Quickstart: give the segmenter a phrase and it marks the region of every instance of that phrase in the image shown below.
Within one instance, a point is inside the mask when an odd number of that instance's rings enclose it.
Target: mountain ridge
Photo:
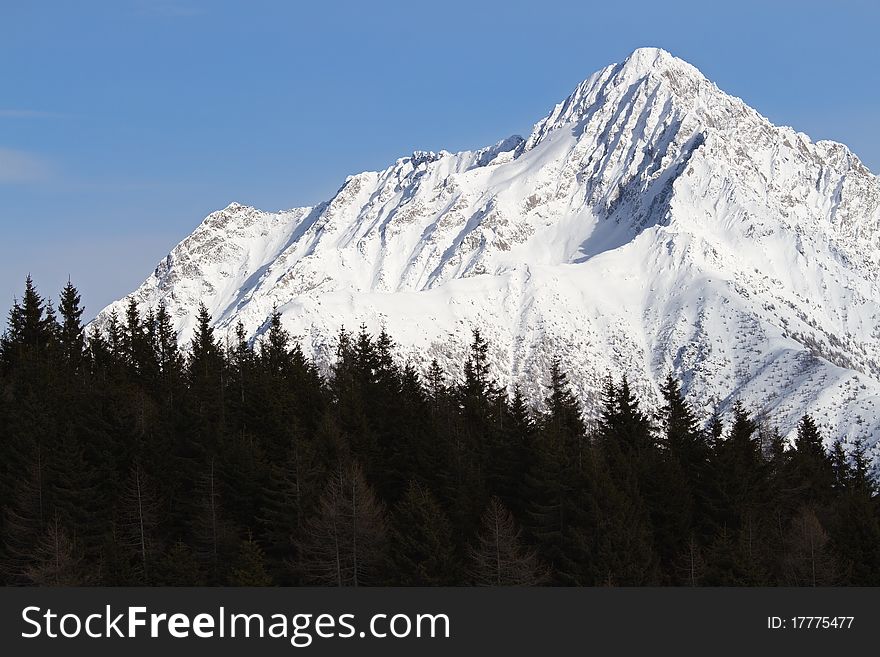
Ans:
[[[242,321],[249,336],[258,336],[274,307],[317,360],[329,360],[339,326],[386,326],[403,353],[424,367],[433,355],[450,364],[467,345],[470,328],[481,327],[493,346],[492,364],[502,383],[523,380],[533,401],[543,394],[538,376],[552,351],[559,353],[587,410],[606,370],[624,371],[647,399],[658,399],[652,382],[671,370],[683,379],[688,396],[704,413],[740,398],[781,418],[783,432],[791,436],[800,412],[812,412],[830,435],[880,440],[880,308],[877,269],[880,264],[880,181],[845,146],[774,125],[738,98],[726,95],[693,66],[660,49],[644,48],[592,75],[537,123],[528,137],[512,136],[486,148],[457,153],[418,151],[380,171],[355,173],[325,204],[270,213],[236,203],[211,214],[165,258],[139,289],[104,310],[95,320],[101,325],[133,295],[143,308],[165,302],[183,339],[189,335],[198,301],[204,301],[221,333]]]

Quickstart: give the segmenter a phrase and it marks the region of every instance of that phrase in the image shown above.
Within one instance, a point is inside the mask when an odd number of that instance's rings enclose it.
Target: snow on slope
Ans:
[[[490,341],[495,372],[504,382],[520,381],[536,401],[542,395],[540,373],[551,353],[560,354],[588,411],[607,370],[626,371],[641,393],[656,400],[655,383],[671,370],[684,380],[689,397],[705,411],[741,399],[754,408],[769,411],[789,436],[802,413],[811,412],[833,437],[880,439],[880,183],[843,144],[811,141],[806,135],[772,124],[738,99],[724,94],[694,67],[662,50],[645,48],[593,75],[537,124],[528,139],[512,137],[484,149],[453,154],[417,152],[382,171],[351,175],[329,203],[272,214],[236,204],[214,213],[171,252],[133,295],[143,309],[165,301],[184,340],[189,337],[197,304],[204,300],[222,334],[241,321],[250,336],[259,336],[274,306],[282,312],[285,324],[319,360],[331,357],[339,327],[386,326],[407,356],[424,366],[432,357],[451,365],[467,346],[471,327],[481,327]],[[128,297],[107,307],[95,321],[105,322],[111,309],[121,313]]]

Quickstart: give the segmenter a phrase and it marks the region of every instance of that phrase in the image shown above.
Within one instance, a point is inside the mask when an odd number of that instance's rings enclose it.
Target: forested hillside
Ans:
[[[24,294],[11,311],[0,354],[0,579],[14,585],[713,585],[880,585],[880,505],[863,444],[846,445],[820,434],[810,416],[802,417],[795,445],[786,446],[769,418],[741,405],[701,427],[672,376],[663,383],[663,407],[649,411],[617,372],[608,372],[599,421],[586,423],[556,358],[544,374],[545,402],[539,410],[499,388],[489,375],[486,340],[475,330],[467,358],[452,372],[432,364],[426,377],[394,356],[393,333],[339,330],[336,361],[325,375],[284,330],[276,312],[262,338],[219,343],[203,306],[191,344],[178,345],[168,312],[161,305],[142,317],[133,302],[124,316],[113,316],[105,333],[84,330],[79,292],[68,283],[55,307],[42,298],[28,278]]]

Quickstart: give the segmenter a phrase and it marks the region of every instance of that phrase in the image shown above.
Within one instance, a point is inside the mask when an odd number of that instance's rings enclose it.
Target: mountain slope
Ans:
[[[133,296],[143,308],[165,301],[183,338],[188,338],[198,301],[204,301],[222,332],[241,321],[250,335],[259,335],[274,307],[282,311],[285,324],[319,360],[331,356],[340,326],[386,326],[403,351],[422,365],[435,356],[443,364],[459,357],[476,325],[491,342],[493,365],[502,381],[520,380],[535,400],[542,395],[539,373],[550,354],[559,353],[589,411],[593,393],[608,370],[625,371],[640,393],[656,400],[653,383],[671,370],[683,378],[689,397],[705,412],[738,399],[771,412],[787,435],[806,410],[836,437],[880,439],[880,183],[846,147],[775,126],[739,100],[723,93],[695,68],[661,50],[645,48],[593,75],[537,124],[526,140],[514,136],[485,149],[454,154],[417,152],[382,171],[351,175],[330,202],[273,214],[235,204],[212,214],[167,256]],[[128,297],[106,308],[95,321],[105,322],[111,309],[120,313]]]

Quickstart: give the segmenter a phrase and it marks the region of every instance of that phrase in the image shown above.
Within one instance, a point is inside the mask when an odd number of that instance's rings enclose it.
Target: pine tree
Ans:
[[[223,356],[220,344],[216,340],[213,329],[211,325],[212,319],[205,305],[201,303],[198,308],[196,328],[193,335],[188,366],[191,380],[194,386],[204,386],[210,389],[219,389],[220,379],[222,372]]]
[[[469,354],[465,362],[465,372],[464,391],[466,395],[472,395],[479,398],[489,398],[494,389],[489,372],[490,368],[488,360],[488,344],[478,329],[474,329],[472,333],[472,341]]]
[[[379,467],[374,479],[377,492],[388,503],[395,503],[404,495],[409,480],[415,478],[426,482],[434,480],[436,473],[435,447],[436,439],[426,419],[429,414],[427,398],[420,376],[412,363],[407,363],[402,369],[385,359],[389,356],[379,352],[379,368],[374,393],[368,401],[377,438]],[[380,335],[377,345],[390,344]]]
[[[880,585],[880,516],[877,509],[877,485],[870,473],[864,441],[859,438],[852,443],[844,481],[832,509],[829,531],[833,551],[841,568],[841,579],[843,583],[862,585]]]
[[[89,427],[69,426],[46,456],[47,491],[46,502],[53,515],[59,518],[64,528],[76,538],[80,548],[96,548],[110,524],[110,511],[108,502],[100,496],[102,483],[98,477],[99,471],[88,459],[82,439],[90,435]]]
[[[706,566],[703,582],[704,586],[743,586],[748,584],[748,572],[744,564],[744,559],[737,543],[725,526],[717,532],[707,551]]]
[[[655,447],[653,428],[650,423],[648,416],[642,412],[637,398],[631,390],[626,376],[624,376],[618,389],[617,404],[617,411],[614,428],[618,441],[622,443],[626,451],[635,451],[636,456]]]
[[[479,586],[534,586],[545,582],[545,572],[534,551],[529,550],[524,544],[521,537],[521,530],[517,527],[513,517],[497,497],[491,497],[482,519],[482,527],[475,546],[470,550],[470,570],[472,582]]]
[[[102,334],[96,323],[92,324],[88,332],[86,343],[86,354],[90,369],[92,374],[102,377],[104,377],[112,364],[112,355],[109,344]]]
[[[849,475],[849,485],[851,490],[857,494],[870,498],[877,494],[877,486],[876,482],[870,473],[870,464],[867,455],[867,446],[863,438],[859,437],[853,442],[850,454],[850,461],[851,465]]]
[[[849,483],[850,477],[850,468],[847,455],[840,439],[836,439],[833,444],[831,452],[829,456],[833,475],[833,489],[838,493],[846,489]]]
[[[549,392],[545,401],[547,410],[542,420],[542,428],[545,434],[552,434],[559,441],[569,458],[577,462],[580,472],[585,469],[586,449],[585,428],[578,403],[571,392],[566,374],[562,371],[561,364],[557,356],[553,358],[550,368],[550,381]]]
[[[264,587],[272,585],[272,579],[267,572],[265,566],[265,556],[261,548],[251,537],[241,543],[237,564],[231,573],[230,582],[231,586],[252,587]]]
[[[198,562],[190,547],[181,540],[177,540],[163,555],[156,568],[155,581],[159,586],[174,586],[187,587],[204,585],[204,581],[200,571]]]
[[[786,536],[785,565],[785,583],[790,586],[831,586],[837,583],[839,575],[836,561],[831,551],[830,538],[816,514],[809,507],[803,507],[792,520]]]
[[[724,426],[722,418],[718,408],[716,406],[704,429],[704,433],[706,436],[706,441],[712,449],[722,438],[724,431]]]
[[[378,355],[375,343],[365,324],[361,324],[357,335],[353,344],[353,363],[355,375],[360,385],[365,386],[375,383],[378,366]]]
[[[596,469],[595,497],[597,512],[596,529],[587,535],[593,539],[590,543],[591,567],[584,575],[592,576],[592,580],[580,583],[585,585],[620,586],[645,586],[658,584],[658,558],[654,547],[649,512],[634,479],[630,476],[619,478],[604,464],[600,463]]]
[[[736,402],[733,407],[733,420],[727,436],[715,446],[711,464],[713,487],[710,500],[717,525],[728,527],[731,531],[736,530],[764,499],[762,486],[764,469],[760,448],[757,438],[758,427],[740,402]]]
[[[90,579],[84,567],[83,560],[75,544],[59,520],[59,516],[55,513],[49,521],[45,532],[35,549],[32,562],[24,572],[28,583],[38,586],[81,586],[89,583]]]
[[[135,564],[135,571],[142,584],[151,582],[153,562],[160,549],[157,543],[157,532],[160,504],[153,482],[145,473],[139,463],[135,463],[131,468],[121,499],[119,524],[121,531],[121,545],[123,552],[129,555],[129,560]]]
[[[574,459],[557,434],[541,431],[536,438],[528,470],[524,481],[527,494],[525,520],[529,538],[537,547],[542,560],[551,568],[554,584],[585,585],[593,582],[592,537],[598,522],[595,476],[596,468],[591,455],[588,461],[580,463]]]
[[[82,316],[84,309],[81,305],[81,296],[69,280],[61,293],[59,308],[61,318],[60,337],[61,357],[69,371],[76,372],[80,369],[85,348],[85,335],[82,323]]]
[[[145,319],[140,316],[138,305],[135,299],[131,297],[126,309],[125,318],[121,333],[121,342],[123,361],[135,377],[143,381],[149,380],[158,369],[153,348],[150,338],[150,333],[156,328],[150,324],[155,322],[155,317]]]
[[[503,425],[500,431],[500,440],[501,448],[498,455],[493,460],[493,478],[490,482],[490,492],[498,496],[506,507],[517,517],[524,517],[528,507],[528,493],[525,484],[536,448],[537,427],[520,388],[517,384],[505,411]]]
[[[46,499],[47,493],[45,457],[40,445],[37,445],[25,467],[16,474],[17,478],[11,487],[11,494],[3,508],[3,544],[0,553],[0,571],[7,582],[14,583],[20,582],[34,562],[34,551],[46,530],[47,521],[49,517]]]
[[[426,388],[430,399],[432,403],[432,411],[437,412],[439,403],[448,392],[444,373],[435,357],[431,362],[426,377]]]
[[[623,377],[618,387],[609,376],[604,385],[601,415],[598,427],[598,439],[606,461],[612,472],[614,477],[620,479],[631,478],[637,486],[645,470],[653,466],[652,453],[656,446],[653,428],[648,418],[641,410],[637,399],[630,388],[627,378]]]
[[[375,374],[377,381],[387,387],[393,387],[395,382],[394,380],[398,373],[398,369],[394,357],[394,342],[383,325],[375,341]]]
[[[599,516],[596,543],[594,547],[596,583],[606,585],[644,585],[656,583],[658,556],[654,545],[651,521],[669,512],[661,494],[665,489],[663,464],[653,426],[641,407],[625,375],[616,386],[609,375],[604,388],[602,411],[597,433],[600,454],[595,493]],[[659,556],[670,559],[675,547],[661,537],[665,552]],[[619,554],[629,554],[628,560],[622,560]]]
[[[660,390],[664,402],[659,413],[661,455],[651,489],[651,513],[656,535],[655,543],[668,571],[672,570],[673,563],[678,556],[686,552],[692,556],[700,549],[689,543],[695,543],[695,533],[706,533],[709,524],[708,511],[703,502],[709,482],[708,468],[710,448],[705,435],[698,427],[697,420],[682,394],[680,383],[669,374]]]
[[[834,468],[830,457],[823,444],[823,440],[815,423],[809,415],[805,415],[798,426],[796,442],[790,456],[789,476],[792,480],[792,484],[800,493],[799,497],[805,502],[813,504],[827,501],[831,493],[835,478]]]
[[[229,351],[229,356],[233,379],[231,387],[234,393],[233,399],[237,398],[238,403],[243,407],[249,399],[249,392],[253,392],[252,388],[256,379],[257,357],[252,345],[247,339],[243,325],[240,321],[236,324],[234,344]]]
[[[281,323],[281,313],[275,308],[269,319],[268,328],[265,334],[265,338],[260,342],[260,356],[266,372],[282,378],[287,375],[290,362],[290,335],[283,327]]]
[[[304,535],[299,545],[300,559],[299,565],[306,580],[312,583],[341,586],[358,586],[378,582],[385,564],[386,522],[384,509],[364,479],[360,467],[355,464],[347,465],[340,463],[328,481],[315,514],[306,525]]]
[[[235,528],[230,525],[221,495],[221,481],[215,457],[210,457],[198,477],[194,492],[196,503],[193,510],[194,518],[190,525],[193,529],[193,542],[196,556],[200,563],[209,585],[216,585],[225,581],[227,567],[233,560],[236,547]]]
[[[393,513],[390,543],[390,555],[396,584],[408,586],[432,586],[456,584],[460,569],[455,553],[452,525],[433,494],[427,489],[412,481]]]
[[[478,329],[474,329],[469,352],[464,364],[463,379],[455,389],[455,403],[457,411],[449,440],[452,448],[452,475],[454,479],[455,499],[451,511],[452,520],[461,526],[465,532],[470,533],[476,530],[482,508],[487,497],[488,480],[491,473],[490,461],[494,445],[498,445],[504,410],[504,400],[501,391],[491,376],[488,355],[489,346]]]
[[[676,575],[673,581],[684,586],[694,587],[702,585],[706,569],[706,563],[703,554],[703,550],[696,537],[692,534],[685,543],[684,548],[679,555],[676,567]]]
[[[481,465],[485,465],[488,446],[493,438],[491,434],[502,414],[501,392],[490,374],[490,367],[488,359],[488,345],[478,329],[474,329],[469,353],[464,366],[464,379],[458,390],[459,401],[466,430],[469,434],[470,445]]]
[[[670,373],[660,391],[664,402],[660,410],[661,438],[666,449],[679,461],[687,471],[695,473],[704,470],[709,457],[709,447],[698,427],[697,421],[690,407],[684,399],[679,382]]]
[[[29,274],[25,282],[25,290],[21,302],[15,302],[9,313],[7,330],[2,341],[3,362],[9,367],[27,357],[33,360],[46,355],[55,345],[59,330],[51,304],[46,302],[38,292]]]
[[[204,304],[200,304],[197,317],[197,323],[192,339],[187,367],[193,416],[193,427],[185,444],[180,446],[183,466],[187,469],[185,476],[190,476],[190,481],[194,480],[195,473],[207,458],[216,455],[225,420],[224,390],[225,361],[222,349],[214,334],[211,317]]]
[[[53,319],[49,311],[50,306],[39,294],[29,274],[26,279],[25,290],[20,308],[20,321],[10,320],[10,332],[14,337],[18,331],[21,345],[36,352],[47,348],[50,344],[54,335]],[[17,312],[14,306],[12,313]]]
[[[123,329],[115,309],[110,312],[107,324],[107,342],[111,357],[111,362],[114,367],[125,363],[125,357]]]
[[[178,385],[183,371],[183,358],[178,347],[176,335],[172,325],[171,318],[164,303],[160,303],[155,316],[155,344],[157,365],[162,378],[162,389],[171,395]],[[173,405],[173,396],[169,396],[169,404]]]
[[[290,441],[285,460],[279,463],[270,463],[269,474],[262,491],[260,509],[256,519],[259,532],[259,542],[265,551],[267,565],[275,574],[275,578],[281,585],[295,581],[295,571],[297,540],[302,533],[308,511],[314,507],[320,483],[325,474],[315,445],[295,428],[291,426]]]

